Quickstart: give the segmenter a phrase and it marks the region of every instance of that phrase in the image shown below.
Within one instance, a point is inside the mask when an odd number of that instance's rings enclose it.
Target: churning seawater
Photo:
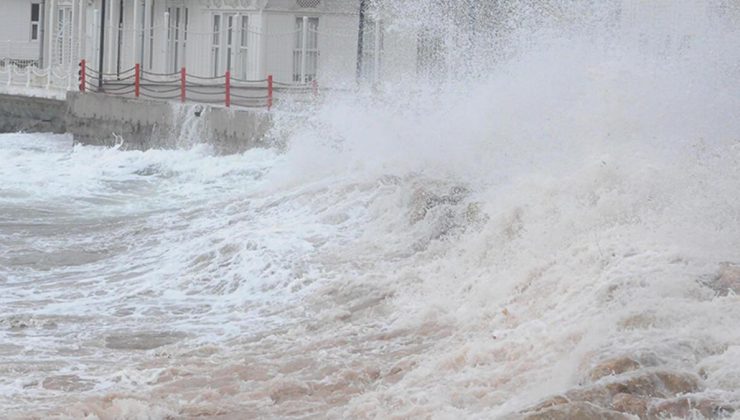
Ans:
[[[509,57],[482,78],[430,88],[416,83],[357,96],[331,95],[309,112],[275,114],[279,145],[222,157],[203,144],[183,150],[131,150],[73,145],[70,135],[0,134],[0,410],[5,418],[175,419],[184,418],[500,418],[617,418],[615,413],[702,418],[739,416],[740,394],[740,45],[737,30],[709,26],[674,54],[634,53],[620,42],[601,48],[584,35],[551,40]]]

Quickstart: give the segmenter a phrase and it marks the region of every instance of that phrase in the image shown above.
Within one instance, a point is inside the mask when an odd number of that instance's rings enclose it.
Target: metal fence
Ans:
[[[167,18],[164,25],[148,25],[133,29],[129,27],[107,27],[104,56],[100,70],[99,22],[91,22],[93,31],[61,31],[52,38],[48,55],[44,60],[45,69],[39,68],[39,60],[12,58],[4,58],[0,48],[0,86],[16,87],[15,93],[23,93],[22,88],[40,88],[59,93],[69,90],[81,90],[135,98],[176,101],[187,101],[226,106],[270,108],[273,104],[285,101],[306,101],[318,94],[319,72],[329,81],[341,80],[333,88],[342,88],[344,79],[355,79],[357,34],[349,29],[346,33],[337,27],[320,30],[317,18],[302,17],[294,19],[295,26],[287,25],[284,32],[269,32],[251,25],[246,15],[222,13],[219,22],[211,22],[212,31],[192,31],[187,21]],[[87,64],[77,68],[81,57]],[[327,59],[321,60],[322,52]]]
[[[117,73],[101,73],[92,68],[83,59],[80,64],[79,81],[79,90],[83,92],[94,92],[132,98],[143,98],[155,100],[190,102],[215,105],[222,105],[226,107],[261,108],[271,109],[274,104],[283,101],[301,101],[318,96],[318,85],[315,80],[310,83],[298,84],[275,81],[271,75],[264,79],[253,80],[234,78],[228,70],[221,76],[207,77],[189,74],[184,66],[179,72],[159,73],[143,70],[141,65],[137,64],[133,67]]]

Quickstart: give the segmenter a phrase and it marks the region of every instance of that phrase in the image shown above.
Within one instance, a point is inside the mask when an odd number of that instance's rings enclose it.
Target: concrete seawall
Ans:
[[[76,143],[109,146],[120,144],[123,149],[176,148],[189,147],[198,143],[210,143],[221,153],[234,153],[263,145],[265,136],[271,125],[270,113],[259,110],[231,109],[137,99],[124,98],[92,93],[69,92],[65,101],[50,99],[9,95],[0,95],[0,132],[48,132],[72,134]]]
[[[41,132],[62,133],[66,132],[66,124],[67,104],[61,100],[33,97],[0,94],[0,132]]]

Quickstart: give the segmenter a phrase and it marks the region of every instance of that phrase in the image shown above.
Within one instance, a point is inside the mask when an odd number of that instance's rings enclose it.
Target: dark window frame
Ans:
[[[40,27],[41,7],[40,3],[31,3],[31,14],[30,41],[38,41],[40,33]]]

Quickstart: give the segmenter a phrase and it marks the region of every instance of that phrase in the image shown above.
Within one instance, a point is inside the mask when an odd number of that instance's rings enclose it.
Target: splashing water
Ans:
[[[0,136],[0,405],[10,418],[204,418],[318,417],[341,418],[488,418],[537,415],[534,405],[557,394],[569,399],[554,408],[588,400],[590,409],[696,417],[731,416],[740,409],[740,193],[740,36],[730,3],[712,2],[704,22],[691,13],[693,25],[670,24],[671,38],[653,17],[642,23],[623,9],[628,23],[604,28],[598,23],[614,9],[578,13],[558,2],[549,3],[554,23],[514,2],[505,56],[470,56],[478,73],[431,87],[424,83],[384,85],[371,95],[331,95],[311,113],[276,115],[276,132],[287,133],[287,147],[219,157],[209,149],[131,151],[71,145],[69,136],[10,134]],[[629,398],[646,405],[644,411],[620,408]],[[684,412],[674,411],[680,397],[695,404]],[[662,381],[645,391],[645,377]]]

